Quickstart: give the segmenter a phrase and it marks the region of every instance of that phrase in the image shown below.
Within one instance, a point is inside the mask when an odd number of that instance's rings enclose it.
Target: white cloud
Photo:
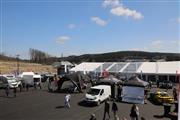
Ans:
[[[69,24],[68,27],[69,29],[73,29],[77,27],[75,24]]]
[[[135,10],[133,10],[129,8],[128,8],[123,5],[121,0],[104,0],[102,4],[104,7],[109,7],[111,8],[110,13],[116,16],[131,17],[134,19],[138,20],[143,18],[143,15],[139,12]]]
[[[61,36],[57,38],[56,41],[57,43],[62,44],[63,44],[71,39],[69,36]]]
[[[114,15],[119,16],[131,17],[137,20],[140,19],[144,18],[143,17],[143,15],[139,12],[135,11],[137,10],[132,10],[128,8],[122,7],[124,6],[121,6],[113,8],[109,11]]]
[[[108,22],[98,17],[91,17],[91,20],[97,24],[101,26],[106,26]]]
[[[109,7],[115,7],[120,6],[120,1],[118,0],[104,0],[102,5],[105,7],[111,6]]]

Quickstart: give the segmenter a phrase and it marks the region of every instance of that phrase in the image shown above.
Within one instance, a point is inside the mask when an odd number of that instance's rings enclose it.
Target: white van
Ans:
[[[89,92],[86,93],[85,98],[86,96],[85,101],[91,103],[97,103],[95,104],[100,105],[100,103],[107,99],[111,96],[111,87],[107,85],[100,85],[92,87],[91,87],[89,91]]]

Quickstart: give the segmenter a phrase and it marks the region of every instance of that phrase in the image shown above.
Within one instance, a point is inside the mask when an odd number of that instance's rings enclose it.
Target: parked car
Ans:
[[[8,86],[6,85],[9,85],[7,79],[5,77],[1,76],[0,77],[0,89],[4,89]]]
[[[164,82],[160,82],[159,85],[160,88],[171,89],[173,88],[173,86],[172,82],[168,81],[162,81]]]
[[[111,96],[111,87],[107,85],[100,85],[92,87],[91,87],[89,91],[89,92],[86,93],[85,98],[85,102],[92,103],[96,103],[96,105],[100,105],[100,103],[107,99]]]
[[[166,103],[173,104],[174,102],[174,98],[167,93],[167,92],[166,92],[159,91],[155,92],[152,96],[153,101],[156,103],[161,104]]]
[[[21,81],[18,80],[14,77],[7,77],[2,75],[1,77],[0,75],[0,79],[2,88],[3,88],[8,85],[9,85],[10,89],[11,88],[17,87],[16,88],[20,86],[21,85]]]

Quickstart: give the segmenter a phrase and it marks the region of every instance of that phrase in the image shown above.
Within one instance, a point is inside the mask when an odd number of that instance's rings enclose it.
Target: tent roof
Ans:
[[[62,65],[73,66],[73,64],[67,61],[62,61],[60,62],[54,62],[52,66],[57,67],[61,67]]]
[[[104,63],[92,63],[88,62],[84,62],[80,64],[70,70],[71,71],[75,71],[75,72],[79,71],[83,71],[90,72],[95,71],[96,68],[103,64]]]
[[[98,83],[102,83],[115,84],[121,84],[122,82],[122,80],[120,80],[111,75],[110,76],[99,80]]]
[[[84,62],[71,69],[70,71],[75,71],[75,72],[79,71],[94,72],[103,72],[101,71],[105,70],[109,72],[118,73],[136,73],[140,74],[141,72],[145,74],[163,74],[176,75],[176,71],[179,71],[180,73],[180,61],[172,61],[168,62],[104,62],[106,63],[100,62]]]
[[[142,71],[144,73],[150,73],[165,74],[176,74],[176,71],[180,71],[180,61],[175,61],[171,62],[145,62],[141,65],[137,71],[137,73],[140,73]]]
[[[131,77],[128,81],[124,83],[124,86],[135,86],[144,87],[148,85],[148,82],[146,82],[142,80],[135,76],[133,77]]]

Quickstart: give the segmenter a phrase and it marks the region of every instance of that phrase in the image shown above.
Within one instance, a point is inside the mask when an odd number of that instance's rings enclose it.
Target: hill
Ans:
[[[20,61],[19,64],[19,68],[20,72],[27,71],[25,72],[32,71],[38,73],[47,72],[56,73],[56,69],[55,69],[50,65],[45,65],[33,63],[24,62]],[[1,60],[0,61],[0,72],[3,74],[15,73],[15,72],[17,69],[17,62],[12,60],[13,61]]]
[[[86,54],[78,56],[72,56],[61,58],[58,59],[62,60],[66,60],[74,63],[89,62],[121,62],[129,60],[142,60],[155,61],[160,59],[164,59],[166,61],[180,61],[180,54],[178,53],[167,53],[151,52],[135,51],[120,51],[118,52],[114,52],[98,54]]]

